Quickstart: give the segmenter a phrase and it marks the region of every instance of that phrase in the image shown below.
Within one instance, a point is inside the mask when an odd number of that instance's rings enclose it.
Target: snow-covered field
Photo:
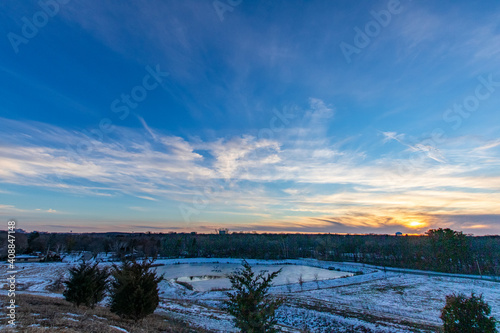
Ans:
[[[496,282],[454,277],[391,272],[386,272],[360,264],[329,262],[310,260],[294,260],[278,261],[248,260],[250,264],[256,265],[259,270],[265,267],[274,268],[293,265],[316,267],[308,272],[307,267],[297,270],[289,269],[279,284],[271,289],[272,294],[284,296],[287,300],[277,313],[281,331],[298,332],[433,332],[442,324],[439,318],[440,311],[444,304],[445,296],[455,292],[482,294],[492,308],[492,315],[500,320],[500,283]],[[229,316],[220,309],[225,296],[225,291],[207,291],[191,290],[175,282],[175,269],[179,272],[180,277],[190,275],[182,274],[190,271],[180,267],[203,267],[196,276],[203,276],[207,269],[212,267],[218,273],[241,263],[241,259],[212,259],[197,258],[191,259],[158,260],[157,263],[167,265],[162,267],[158,267],[158,271],[169,273],[166,280],[161,282],[161,303],[157,313],[167,312],[179,318],[187,320],[196,325],[218,332],[236,332]],[[58,278],[67,276],[67,268],[74,264],[68,257],[69,262],[57,263],[39,263],[19,264],[17,278],[18,290],[28,293],[38,293],[61,298],[60,292],[50,291],[51,287]],[[300,285],[297,280],[296,272],[302,272],[308,281]],[[6,264],[0,268],[0,276],[6,284]],[[332,276],[337,278],[325,279],[329,273],[340,273]]]

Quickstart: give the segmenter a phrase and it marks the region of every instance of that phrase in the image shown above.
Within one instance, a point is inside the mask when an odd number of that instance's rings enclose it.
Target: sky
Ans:
[[[52,0],[29,1],[3,0],[0,5],[0,220],[16,219],[18,227],[29,231],[78,232],[212,232],[219,227],[233,231],[328,233],[423,233],[432,228],[449,228],[476,235],[500,235],[500,1],[313,1],[188,0],[184,1]]]

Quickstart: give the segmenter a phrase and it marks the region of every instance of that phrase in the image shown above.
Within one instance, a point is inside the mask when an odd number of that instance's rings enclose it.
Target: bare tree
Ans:
[[[319,275],[320,274],[316,273],[314,275],[314,282],[316,283],[317,287],[318,290],[319,288]]]
[[[299,275],[298,282],[300,286],[302,292],[303,289],[303,285],[305,281],[304,281],[302,273]]]

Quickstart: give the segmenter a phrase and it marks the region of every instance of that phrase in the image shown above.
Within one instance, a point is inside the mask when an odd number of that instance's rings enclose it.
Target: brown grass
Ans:
[[[78,308],[63,299],[35,295],[21,294],[16,294],[16,304],[20,306],[16,308],[16,329],[6,328],[1,332],[24,332],[28,333],[55,332],[73,333],[74,332],[97,333],[119,333],[120,331],[109,326],[116,326],[126,330],[130,333],[165,332],[187,333],[190,332],[210,332],[202,329],[190,327],[188,323],[163,315],[153,314],[147,317],[138,323],[128,320],[123,319],[110,312],[108,308],[102,307],[97,307],[94,309],[83,307]],[[0,295],[1,314],[2,318],[2,324],[7,324],[6,320],[5,307],[8,298],[4,295]]]

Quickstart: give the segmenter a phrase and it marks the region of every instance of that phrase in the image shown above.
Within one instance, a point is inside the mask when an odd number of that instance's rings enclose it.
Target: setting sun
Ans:
[[[425,226],[426,224],[426,223],[419,221],[412,221],[407,224],[407,227],[414,228],[421,228]]]

